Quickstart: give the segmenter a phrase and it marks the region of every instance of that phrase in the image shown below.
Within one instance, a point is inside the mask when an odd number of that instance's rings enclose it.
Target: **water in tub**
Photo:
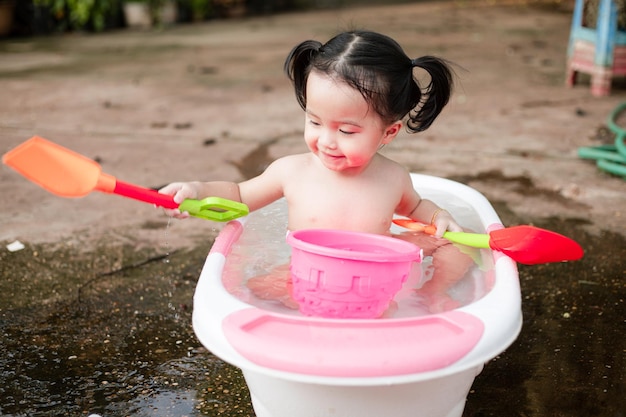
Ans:
[[[222,277],[225,288],[233,295],[245,302],[268,311],[291,315],[300,315],[295,304],[288,295],[285,285],[287,279],[291,248],[286,242],[287,206],[285,200],[279,200],[271,205],[250,215],[245,224],[244,232],[234,245],[226,263]],[[434,305],[431,297],[424,297],[419,290],[433,276],[432,257],[425,257],[422,263],[415,263],[406,282],[383,317],[390,318],[410,317],[429,314],[466,305],[479,299],[489,291],[489,276],[493,266],[492,259],[489,251],[481,250],[473,250],[471,255],[475,262],[465,275],[441,296],[450,299],[449,303]],[[474,210],[463,201],[447,201],[446,206],[454,215],[458,222],[466,228],[482,232],[480,221]],[[405,231],[394,226],[392,232],[397,234]],[[258,286],[263,286],[260,295]]]

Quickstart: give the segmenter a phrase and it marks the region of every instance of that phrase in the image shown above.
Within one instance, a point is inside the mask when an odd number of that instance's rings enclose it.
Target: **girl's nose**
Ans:
[[[336,148],[336,144],[334,134],[333,134],[327,130],[324,130],[324,131],[320,133],[318,140],[319,146],[320,144],[322,148],[327,149],[332,149]]]

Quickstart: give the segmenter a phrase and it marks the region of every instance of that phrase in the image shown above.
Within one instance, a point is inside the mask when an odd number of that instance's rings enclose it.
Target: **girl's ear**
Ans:
[[[402,121],[399,120],[387,126],[385,130],[384,135],[382,142],[382,144],[387,144],[391,142],[397,135],[399,133],[403,126]]]

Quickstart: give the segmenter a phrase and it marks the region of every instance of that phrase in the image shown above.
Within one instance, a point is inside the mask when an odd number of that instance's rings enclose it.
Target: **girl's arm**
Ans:
[[[429,199],[420,199],[416,207],[408,216],[412,219],[417,220],[423,223],[435,225],[437,229],[435,236],[442,237],[446,230],[462,232],[464,230],[457,223],[449,212],[443,209]]]
[[[397,214],[402,215],[426,224],[432,224],[436,226],[437,231],[435,236],[442,237],[445,231],[463,231],[460,225],[459,226],[450,213],[440,207],[432,201],[428,199],[422,199],[420,195],[416,192],[409,177],[407,182],[405,182],[405,192],[401,203],[396,211]]]
[[[254,211],[263,207],[283,197],[284,193],[284,181],[290,177],[291,156],[287,156],[279,159],[270,164],[264,172],[258,176],[243,182],[239,183],[239,188],[241,201],[249,207],[250,211]]]
[[[221,181],[202,182],[198,181],[172,183],[159,190],[160,193],[172,195],[175,202],[180,204],[186,199],[202,199],[212,196],[219,197],[243,203],[247,205],[250,211],[256,210],[282,197],[283,193],[283,186],[282,179],[286,177],[284,171],[286,165],[284,161],[278,160],[273,163],[259,176],[240,183]],[[181,213],[178,209],[166,210],[168,215],[179,218],[186,218],[190,215],[185,212]]]

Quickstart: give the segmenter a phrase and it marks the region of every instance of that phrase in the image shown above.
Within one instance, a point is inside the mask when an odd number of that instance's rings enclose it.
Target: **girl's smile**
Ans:
[[[306,94],[307,100],[304,140],[312,153],[316,155],[325,167],[331,170],[349,173],[358,173],[365,169],[382,144],[390,143],[402,124],[392,124],[391,132],[384,124],[381,117],[372,110],[361,93],[344,82],[337,80],[312,70],[308,78]]]

